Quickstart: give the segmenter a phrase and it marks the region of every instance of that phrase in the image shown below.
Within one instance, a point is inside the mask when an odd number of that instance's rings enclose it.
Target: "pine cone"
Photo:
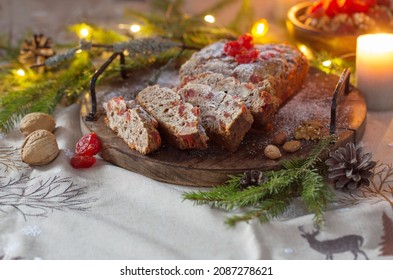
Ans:
[[[35,65],[44,63],[46,59],[54,55],[56,53],[52,48],[52,42],[50,38],[48,38],[42,34],[34,34],[32,40],[26,40],[22,43],[19,57],[19,61],[29,67]]]
[[[328,178],[334,180],[335,186],[338,189],[346,191],[354,190],[362,185],[369,186],[370,181],[369,180],[372,175],[371,169],[375,167],[376,163],[375,161],[371,161],[372,155],[371,153],[363,154],[361,147],[357,147],[352,143],[347,143],[345,147],[338,148],[337,150],[329,154],[330,158],[325,161],[325,162],[328,167]]]
[[[242,190],[247,188],[250,186],[256,186],[266,182],[266,178],[264,176],[262,171],[254,170],[250,170],[252,171],[245,171],[243,176],[241,180],[240,181],[240,189],[242,189]]]

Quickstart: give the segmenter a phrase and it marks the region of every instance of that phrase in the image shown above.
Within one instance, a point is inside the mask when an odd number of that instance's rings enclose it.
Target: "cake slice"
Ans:
[[[126,101],[121,97],[116,97],[103,104],[106,114],[105,120],[107,125],[121,138],[126,142],[129,147],[143,154],[148,154],[158,149],[161,145],[161,138],[159,133],[156,129],[158,125],[157,121],[138,105],[133,101]]]
[[[254,125],[261,127],[266,124],[267,120],[266,117],[272,115],[276,110],[279,104],[277,100],[271,97],[271,96],[267,91],[259,89],[253,83],[242,83],[234,77],[226,77],[219,73],[206,72],[198,75],[193,78],[183,80],[183,88],[185,84],[201,84],[210,86],[212,90],[217,92],[221,91],[232,96],[237,96],[241,98],[254,117]]]
[[[178,92],[185,101],[201,108],[201,114],[202,124],[211,140],[231,151],[236,151],[248,130],[250,129],[253,122],[253,118],[250,112],[246,107],[243,101],[237,96],[232,96],[222,91],[214,91],[209,85],[195,84],[190,83],[181,88]]]
[[[182,100],[180,96],[174,91],[168,88],[162,88],[156,85],[145,88],[136,97],[137,102],[158,121],[160,133],[176,147],[180,149],[203,149],[207,148],[208,137],[200,121],[200,109]]]

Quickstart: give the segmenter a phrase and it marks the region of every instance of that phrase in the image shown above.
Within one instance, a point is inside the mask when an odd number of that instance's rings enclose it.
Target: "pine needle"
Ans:
[[[242,215],[235,215],[225,220],[228,225],[233,226],[238,222],[243,221],[247,222],[252,219],[256,218],[262,223],[267,222],[282,215],[293,200],[300,196],[309,211],[313,212],[315,222],[319,224],[323,224],[323,213],[328,203],[332,198],[332,192],[325,182],[317,166],[320,166],[320,156],[327,151],[332,142],[336,139],[336,136],[329,136],[319,141],[319,142],[310,152],[308,158],[304,159],[295,157],[283,163],[283,169],[276,171],[270,171],[264,172],[266,181],[257,186],[251,186],[245,189],[240,188],[240,182],[244,175],[233,176],[223,185],[214,188],[210,191],[203,191],[183,194],[184,199],[193,200],[197,205],[204,204],[227,211],[246,209],[250,209]]]

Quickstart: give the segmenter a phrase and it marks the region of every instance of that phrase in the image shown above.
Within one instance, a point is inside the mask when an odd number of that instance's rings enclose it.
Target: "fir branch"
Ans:
[[[203,191],[194,192],[188,193],[183,193],[183,198],[187,200],[191,200],[195,202],[195,204],[200,205],[206,204],[212,207],[217,208],[225,209],[228,202],[228,198],[231,194],[239,192],[239,182],[243,175],[238,176],[230,176],[230,178],[224,185],[215,187],[209,192]]]
[[[233,225],[240,221],[247,221],[256,217],[261,222],[267,222],[283,213],[294,198],[300,196],[304,202],[308,210],[314,213],[314,220],[320,225],[323,221],[323,213],[328,203],[333,197],[330,189],[324,181],[323,177],[316,168],[318,163],[320,163],[320,156],[327,152],[328,148],[336,138],[336,136],[328,136],[318,142],[311,151],[307,159],[296,158],[283,162],[283,169],[276,171],[271,171],[263,172],[266,180],[258,186],[251,186],[246,189],[240,188],[240,182],[244,175],[232,176],[224,185],[213,188],[211,191],[203,192],[193,192],[183,194],[184,199],[192,200],[196,205],[205,204],[228,211],[237,209],[252,208],[243,215],[235,215],[227,220],[227,224]]]
[[[246,222],[250,221],[252,219],[257,218],[261,223],[265,223],[269,222],[273,219],[278,217],[284,213],[286,209],[292,201],[291,197],[286,195],[280,195],[282,196],[273,197],[262,201],[258,207],[254,210],[249,211],[242,215],[235,215],[227,219],[226,219],[225,223],[230,226],[235,226],[237,222],[243,221]]]
[[[199,15],[188,15],[182,10],[183,6],[183,1],[165,1],[167,9],[164,10],[164,3],[158,3],[153,0],[152,7],[153,12],[147,14],[136,11],[130,10],[126,12],[127,15],[141,22],[142,26],[142,32],[144,36],[158,36],[167,38],[181,43],[187,46],[197,48],[201,48],[208,44],[221,39],[232,39],[236,37],[233,31],[222,27],[210,25],[204,21],[203,16]],[[228,0],[218,2],[216,6],[211,7],[214,9],[219,7],[221,8],[233,2]]]
[[[12,129],[25,114],[32,112],[43,112],[51,114],[61,99],[66,93],[70,98],[74,93],[69,89],[87,89],[89,81],[94,70],[87,54],[82,53],[68,65],[68,68],[55,73],[49,73],[32,83],[25,82],[17,88],[12,88],[0,95],[0,131],[5,133]]]
[[[319,163],[320,159],[323,154],[328,152],[330,146],[335,143],[337,142],[337,136],[335,135],[330,135],[326,137],[321,139],[317,144],[310,152],[302,167],[305,171],[306,170],[316,167],[314,166]]]
[[[325,182],[323,177],[318,174],[317,170],[309,170],[304,173],[302,180],[302,186],[301,197],[307,207],[307,209],[315,214],[314,218],[315,224],[321,224],[323,221],[323,210],[326,209],[328,202],[332,201],[333,197],[333,193]]]

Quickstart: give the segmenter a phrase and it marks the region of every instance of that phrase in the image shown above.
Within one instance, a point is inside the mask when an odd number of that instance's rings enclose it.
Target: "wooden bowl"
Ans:
[[[339,56],[345,54],[356,52],[356,42],[358,35],[343,35],[331,32],[331,33],[322,31],[305,24],[299,19],[306,14],[307,9],[313,4],[310,2],[304,2],[293,6],[288,12],[286,23],[287,29],[291,36],[297,41],[306,45],[312,49],[318,51],[322,50],[327,51],[333,55]]]

